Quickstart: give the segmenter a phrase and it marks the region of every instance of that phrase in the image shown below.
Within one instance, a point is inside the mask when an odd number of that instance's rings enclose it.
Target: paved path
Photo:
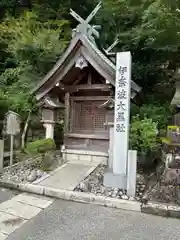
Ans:
[[[15,196],[6,201],[1,202],[0,207],[0,240],[3,240],[7,238],[9,234],[10,234],[20,227],[29,220],[34,217],[44,209],[50,205],[53,201],[52,199],[43,197],[44,196],[36,196],[32,194],[30,194],[22,193]]]
[[[124,211],[115,209],[102,207],[94,205],[71,202],[60,200],[56,200],[54,203],[24,225],[8,237],[7,240],[171,240],[180,240],[180,221],[175,219],[169,219],[133,212]]]
[[[98,165],[98,162],[97,164],[80,161],[76,162],[77,161],[71,162],[65,164],[56,170],[55,171],[54,173],[45,179],[39,182],[38,180],[38,185],[50,187],[58,189],[74,190],[80,182],[86,178]]]

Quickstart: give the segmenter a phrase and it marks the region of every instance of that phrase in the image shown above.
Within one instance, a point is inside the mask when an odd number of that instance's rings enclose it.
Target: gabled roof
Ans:
[[[71,40],[70,44],[60,59],[55,65],[47,74],[37,86],[33,89],[32,94],[36,95],[37,100],[39,100],[47,94],[57,83],[63,79],[63,78],[74,65],[77,58],[82,55],[96,70],[98,72],[114,86],[115,86],[115,82],[116,68],[115,64],[102,52],[98,49],[96,45],[92,42],[83,34],[79,34]],[[131,98],[134,98],[137,93],[141,91],[141,87],[138,86],[135,82],[131,81],[131,87],[132,91]]]

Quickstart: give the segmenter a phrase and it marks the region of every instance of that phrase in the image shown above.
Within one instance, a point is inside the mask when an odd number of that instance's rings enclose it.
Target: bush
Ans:
[[[25,150],[25,152],[31,155],[36,155],[44,153],[55,150],[56,148],[56,147],[55,143],[53,139],[40,139],[42,140],[37,140],[33,142],[29,143],[27,143]]]
[[[138,151],[138,155],[149,156],[152,154],[150,153],[156,152],[158,151],[160,146],[158,142],[157,141],[157,123],[152,121],[152,119],[145,118],[142,120],[140,119],[139,115],[137,115],[132,118],[130,133],[130,148]]]
[[[169,106],[169,103],[165,103],[160,105],[159,103],[155,103],[151,104],[144,104],[140,107],[136,107],[138,106],[134,104],[132,104],[131,109],[131,115],[132,117],[137,115],[138,113],[139,115],[139,119],[142,120],[145,118],[152,119],[152,121],[157,123],[157,128],[162,131],[165,130],[168,124],[171,119],[174,112],[174,110],[173,108]]]

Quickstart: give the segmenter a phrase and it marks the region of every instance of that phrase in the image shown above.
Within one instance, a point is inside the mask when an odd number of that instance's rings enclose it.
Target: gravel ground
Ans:
[[[106,196],[114,198],[122,199],[126,200],[129,199],[127,195],[126,190],[122,189],[105,187],[103,184],[103,177],[105,172],[107,168],[107,166],[103,165],[99,165],[85,180],[81,182],[75,190],[76,191],[85,192],[89,192],[102,196]],[[141,174],[137,174],[136,192],[136,196],[135,198],[131,198],[131,200],[140,200],[143,196],[145,189],[146,185],[146,181],[144,176]]]
[[[25,157],[23,153],[23,160],[19,159],[18,158],[18,163],[13,165],[12,170],[8,167],[4,168],[4,170],[3,174],[0,174],[0,180],[3,180],[8,181],[6,180],[12,181],[18,183],[22,182],[20,183],[32,182],[48,174],[47,173],[47,172],[52,171],[56,168],[60,166],[64,163],[63,159],[58,155],[57,156],[54,152],[52,153],[48,153],[44,156],[37,156],[39,157],[29,158],[30,159],[24,161]],[[26,160],[28,157],[26,154]]]

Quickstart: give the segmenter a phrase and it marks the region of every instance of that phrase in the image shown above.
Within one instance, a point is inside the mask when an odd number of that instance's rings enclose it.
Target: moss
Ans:
[[[28,143],[24,151],[30,155],[36,155],[48,152],[56,149],[56,147],[55,143],[53,139],[40,139],[42,140],[37,140],[33,142]]]

